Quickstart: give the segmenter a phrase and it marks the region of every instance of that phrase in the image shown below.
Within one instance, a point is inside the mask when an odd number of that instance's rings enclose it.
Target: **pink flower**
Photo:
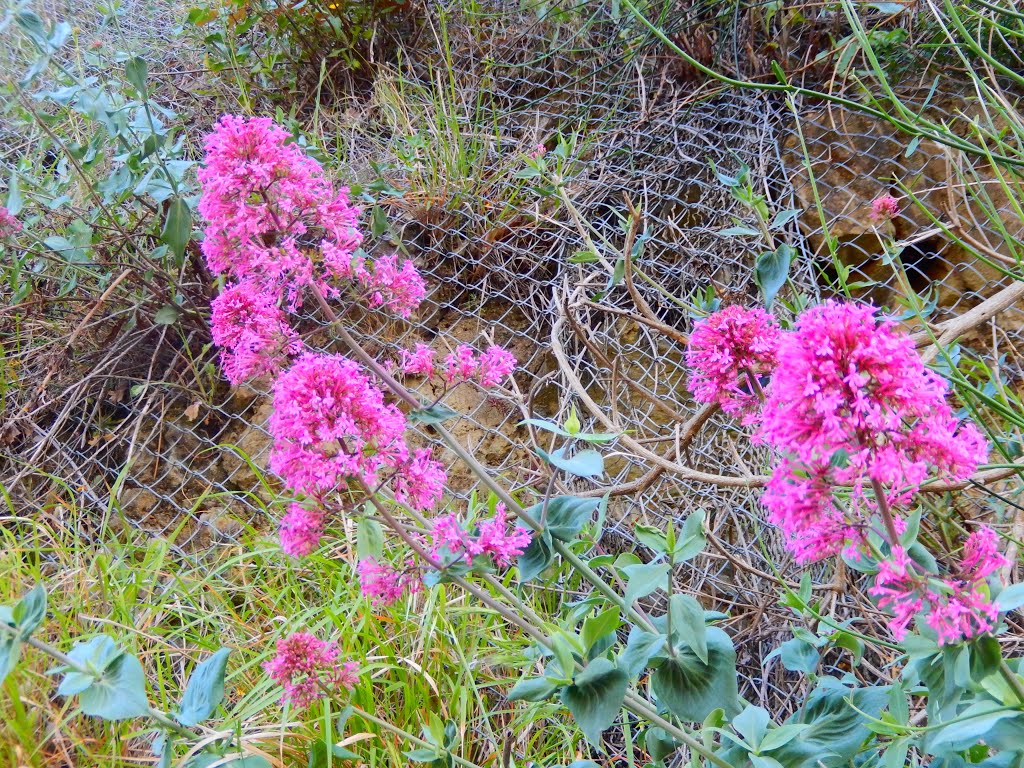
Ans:
[[[315,284],[328,293],[331,289],[322,270],[314,263],[313,255],[326,241],[333,249],[333,259],[338,260],[342,250],[350,255],[363,240],[357,226],[359,210],[350,204],[346,189],[335,190],[315,161],[305,155],[299,146],[290,142],[291,135],[265,118],[245,118],[226,115],[220,119],[206,141],[206,165],[197,173],[203,191],[198,210],[208,222],[202,247],[211,271],[256,284],[269,293],[285,292],[290,308],[301,304],[303,286]]]
[[[993,529],[983,525],[971,533],[966,540],[961,565],[961,578],[974,582],[981,581],[998,570],[1008,566],[1009,562],[999,550],[999,537]]]
[[[900,208],[898,200],[892,196],[887,194],[878,197],[871,202],[871,218],[876,221],[885,221],[895,217],[899,214]]]
[[[412,261],[404,260],[400,264],[397,255],[389,255],[378,258],[369,268],[364,261],[356,270],[356,277],[368,293],[368,304],[372,307],[385,306],[401,317],[408,318],[426,296],[426,285]]]
[[[461,525],[454,513],[442,516],[433,521],[431,533],[431,559],[444,562],[447,554],[463,560],[466,565],[471,565],[477,556],[491,556],[497,566],[509,566],[530,544],[532,533],[523,527],[511,527],[505,505],[498,503],[495,509],[495,516],[490,520],[477,524],[477,534],[473,535]]]
[[[781,528],[787,537],[787,546],[799,563],[815,561],[839,553],[853,541],[860,543],[856,532],[847,522],[843,513],[834,503],[828,464],[811,469],[797,466],[784,458],[774,470],[766,486],[761,501],[768,511],[768,522]]]
[[[929,592],[930,611],[925,622],[936,632],[939,645],[953,644],[972,639],[980,635],[993,630],[998,616],[998,610],[984,592],[971,588],[964,588],[955,582],[943,581],[942,583],[949,594]]]
[[[483,554],[483,549],[479,542],[462,527],[455,512],[437,518],[432,521],[432,527],[430,535],[432,543],[430,554],[433,560],[444,562],[447,554],[453,555],[459,559],[463,559],[466,565],[471,565],[476,556]]]
[[[913,564],[902,547],[894,545],[890,559],[881,561],[874,585],[869,589],[869,593],[878,599],[879,608],[893,611],[894,615],[889,624],[892,635],[898,641],[904,640],[910,623],[923,606],[924,602],[918,594],[920,586],[913,573]]]
[[[696,325],[691,335],[686,355],[687,364],[693,370],[688,383],[697,401],[707,403],[718,402],[726,413],[741,417],[744,424],[754,423],[761,406],[759,397],[749,377],[771,373],[774,369],[781,331],[775,323],[773,316],[758,308],[748,309],[735,304],[715,313]]]
[[[410,572],[402,572],[385,563],[380,562],[371,556],[360,560],[357,564],[357,572],[360,582],[361,591],[364,596],[371,599],[371,604],[375,606],[382,605],[390,605],[399,600],[407,589],[412,593],[419,591],[422,583]]]
[[[894,508],[907,503],[927,479],[964,480],[987,458],[987,443],[973,424],[958,425],[945,401],[947,382],[923,365],[910,338],[890,320],[875,320],[876,309],[831,301],[803,312],[794,331],[783,335],[778,348],[778,364],[770,385],[757,437],[785,455],[763,501],[801,559],[810,560],[833,554],[841,544],[832,536],[840,525],[828,487],[842,487],[854,525],[865,521],[877,507],[872,488],[876,482],[885,492],[887,504]],[[822,525],[830,532],[817,549],[807,544],[815,540]],[[816,477],[813,489],[797,478],[802,475]]]
[[[429,378],[434,375],[434,361],[435,351],[426,344],[417,343],[413,352],[401,350],[401,365],[404,375],[419,375]]]
[[[542,143],[537,143],[528,154],[529,157],[536,160],[544,156],[547,152],[546,146]]]
[[[505,505],[499,501],[495,509],[495,517],[478,525],[479,535],[478,543],[483,552],[492,556],[497,566],[507,566],[512,564],[518,556],[524,552],[532,540],[532,532],[524,527],[511,527],[508,519],[508,515]]]
[[[7,239],[22,230],[22,223],[5,207],[0,205],[0,241]]]
[[[295,331],[291,328],[273,296],[247,282],[233,285],[221,292],[211,303],[211,330],[214,343],[222,347],[221,360],[225,375],[232,384],[236,385],[251,377],[277,372],[288,358],[301,352],[302,343]]]
[[[462,344],[446,357],[444,363],[445,367],[444,376],[446,382],[450,385],[458,381],[470,380],[475,376],[478,370],[478,364],[474,350],[470,346]]]
[[[358,665],[352,662],[342,663],[339,659],[340,651],[336,643],[322,641],[310,633],[298,632],[277,641],[275,657],[262,666],[270,678],[283,687],[282,703],[289,703],[302,710],[326,694],[323,689],[333,693],[336,688],[352,689],[358,681]]]
[[[282,549],[288,554],[295,557],[303,557],[309,555],[318,545],[323,534],[324,518],[324,510],[318,507],[310,508],[298,503],[294,503],[289,506],[288,511],[281,522],[279,533]]]
[[[412,458],[396,470],[393,482],[394,499],[416,510],[423,511],[433,508],[441,497],[447,480],[446,471],[441,463],[432,459],[430,449],[423,449],[415,452]]]
[[[501,346],[493,345],[480,355],[478,363],[478,380],[480,385],[485,388],[490,388],[497,385],[514,371],[517,363],[515,357]]]
[[[990,528],[980,528],[969,536],[964,549],[964,557],[956,577],[940,579],[922,573],[900,546],[893,547],[890,559],[879,563],[879,571],[869,593],[878,599],[879,607],[894,614],[890,622],[890,629],[895,639],[902,641],[914,616],[926,611],[925,623],[937,634],[939,645],[959,643],[994,629],[999,610],[990,600],[984,587],[984,578],[1007,563],[997,549],[998,537]]]
[[[273,443],[269,459],[270,467],[295,491],[314,495],[336,489],[350,478],[357,478],[372,488],[376,485],[381,468],[397,469],[407,462],[409,451],[403,437],[406,426],[405,417],[395,406],[384,402],[383,393],[371,383],[358,364],[339,355],[318,355],[306,353],[278,377],[273,389],[273,411],[269,423]]]
[[[451,385],[457,382],[475,380],[484,388],[490,388],[497,385],[514,371],[517,364],[515,357],[501,346],[492,345],[484,352],[478,356],[472,347],[462,344],[445,358],[443,377],[447,384]]]

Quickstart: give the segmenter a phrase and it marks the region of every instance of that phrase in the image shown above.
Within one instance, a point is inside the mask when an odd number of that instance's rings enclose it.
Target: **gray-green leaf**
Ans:
[[[587,666],[576,678],[573,684],[563,688],[561,696],[563,702],[570,711],[589,742],[594,745],[599,745],[601,733],[612,725],[622,706],[628,683],[626,673],[616,668],[608,659],[598,658],[590,662]]]
[[[33,589],[22,598],[14,608],[12,617],[18,629],[18,634],[22,640],[27,639],[43,622],[46,612],[47,598],[45,589],[41,584],[37,584]]]
[[[761,290],[764,297],[766,307],[770,307],[779,291],[786,282],[789,272],[791,262],[795,252],[793,248],[787,244],[782,243],[774,251],[764,252],[758,256],[755,266],[755,281]]]
[[[187,202],[182,197],[175,197],[169,202],[160,239],[170,247],[180,261],[183,256],[187,245],[191,237],[192,223],[191,211]]]
[[[735,653],[731,640],[725,632],[715,627],[709,627],[707,631],[708,663],[703,663],[692,650],[686,648],[677,650],[674,658],[665,659],[652,675],[652,683],[655,695],[671,712],[684,721],[702,721],[713,709],[722,708],[728,713],[737,711],[738,692],[735,662]]]
[[[191,727],[197,725],[210,717],[224,697],[224,679],[227,659],[230,652],[229,648],[221,648],[197,666],[190,677],[183,696],[177,718],[181,724]]]
[[[667,578],[670,567],[669,563],[651,563],[626,566],[621,569],[627,579],[627,585],[625,593],[625,601],[628,606],[635,601],[667,586]]]

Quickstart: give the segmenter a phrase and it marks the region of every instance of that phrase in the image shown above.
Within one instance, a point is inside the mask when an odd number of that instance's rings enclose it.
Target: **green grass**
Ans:
[[[523,754],[546,764],[571,762],[576,756],[574,726],[555,726],[536,719],[557,709],[552,705],[531,708],[505,703],[500,694],[519,675],[508,663],[523,657],[525,642],[508,634],[499,618],[444,587],[422,593],[389,609],[373,608],[362,598],[348,560],[355,543],[341,540],[331,550],[300,564],[284,556],[273,542],[256,540],[215,560],[193,562],[179,558],[165,542],[128,527],[116,533],[109,526],[99,541],[87,511],[52,502],[32,518],[0,517],[0,603],[11,604],[38,581],[49,590],[49,615],[36,637],[66,651],[78,640],[107,632],[139,657],[147,673],[151,705],[172,712],[193,665],[222,645],[231,647],[222,717],[211,726],[236,731],[249,748],[284,766],[305,765],[309,741],[325,735],[324,728],[349,701],[347,694],[302,714],[278,705],[279,690],[264,675],[260,666],[272,653],[276,638],[300,628],[338,639],[346,655],[362,665],[361,681],[351,696],[352,703],[416,735],[432,713],[456,723],[462,739],[458,754],[482,766],[499,765],[510,733],[516,734],[509,752],[516,763]],[[19,666],[0,690],[0,765],[39,768],[68,764],[102,768],[146,764],[152,732],[145,721],[106,723],[80,715],[75,699],[55,696],[56,680],[45,673],[55,665],[35,649],[26,648]],[[330,734],[337,742],[345,738],[368,766],[407,764],[401,753],[412,746],[353,715],[344,734]]]

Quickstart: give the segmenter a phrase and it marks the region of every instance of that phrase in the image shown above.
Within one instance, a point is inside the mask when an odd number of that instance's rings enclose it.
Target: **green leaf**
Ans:
[[[580,264],[593,263],[599,261],[598,255],[592,251],[588,250],[578,250],[567,260],[572,264]]]
[[[706,537],[703,530],[705,514],[703,509],[698,508],[686,518],[679,536],[678,542],[672,554],[672,562],[678,564],[688,561],[700,553],[706,547]]]
[[[388,223],[387,214],[383,207],[379,206],[375,206],[372,210],[371,215],[371,233],[373,237],[378,238],[388,230]]]
[[[58,688],[57,694],[64,696],[78,694],[81,708],[84,714],[111,720],[127,719],[147,714],[149,709],[145,691],[144,673],[138,660],[118,647],[113,639],[106,635],[99,635],[87,641],[80,642],[67,654],[71,660],[89,669],[90,675],[73,670],[68,672]],[[86,677],[92,679],[83,687]]]
[[[591,520],[593,513],[601,503],[601,499],[569,496],[559,496],[548,500],[546,516],[546,531],[555,539],[565,542],[573,541],[585,524]],[[533,520],[539,522],[543,508],[543,503],[538,503],[524,510]]]
[[[758,748],[760,752],[766,752],[781,748],[797,737],[810,726],[806,724],[789,723],[769,730],[764,734],[762,739]]]
[[[784,667],[788,670],[807,674],[811,674],[815,672],[820,661],[820,654],[810,643],[798,638],[792,638],[782,644],[779,648],[779,656]]]
[[[734,650],[731,640],[725,632],[716,627],[709,627],[707,631],[708,663],[703,663],[692,650],[684,648],[676,651],[675,657],[665,659],[652,675],[653,690],[658,699],[675,715],[685,721],[701,721],[716,708],[722,708],[728,713],[737,711],[738,695]]]
[[[105,669],[101,677],[97,679],[87,688],[79,694],[79,703],[84,714],[101,717],[106,720],[121,720],[142,716],[148,714],[149,708],[146,696],[144,670],[136,657],[126,653],[121,655]]]
[[[550,698],[560,686],[542,677],[540,678],[528,678],[518,681],[507,695],[508,701],[522,701],[537,702],[544,701]]]
[[[8,192],[5,206],[8,210],[9,214],[16,217],[21,211],[23,207],[23,197],[20,190],[19,178],[16,171],[12,171],[8,186]]]
[[[185,768],[209,768],[214,765],[218,768],[273,768],[271,764],[266,758],[256,755],[239,756],[225,760],[224,756],[208,753],[200,753],[189,760]]]
[[[4,630],[0,630],[0,685],[14,668],[19,660],[21,643],[15,634]]]
[[[171,325],[175,323],[180,315],[179,310],[174,304],[165,304],[154,314],[154,322],[159,325]]]
[[[614,634],[621,624],[620,613],[618,606],[613,606],[598,614],[587,618],[584,622],[581,636],[585,650],[589,651],[600,641]]]
[[[191,211],[187,202],[182,197],[175,197],[170,202],[167,209],[163,227],[160,237],[161,241],[168,245],[175,254],[179,260],[183,258],[186,247],[191,237],[192,223]]]
[[[902,3],[898,2],[873,2],[871,3],[867,3],[867,6],[887,15],[902,14],[907,10],[906,6]]]
[[[602,658],[592,660],[583,671],[576,677],[574,683],[563,688],[561,696],[563,702],[570,711],[589,742],[597,747],[600,743],[600,735],[613,723],[621,708],[629,680],[624,672],[616,668],[609,660]]]
[[[760,755],[750,754],[748,756],[752,764],[753,768],[786,768],[783,764],[771,757]]]
[[[778,212],[773,219],[769,227],[774,230],[782,227],[786,224],[795,219],[800,215],[801,211],[800,209],[787,209]]]
[[[767,731],[771,718],[767,710],[749,704],[742,712],[733,718],[731,725],[743,737],[745,741],[755,752],[759,752],[762,738]]]
[[[789,768],[833,768],[847,764],[859,752],[862,745],[871,735],[865,717],[878,718],[886,705],[888,692],[886,687],[856,688],[847,687],[834,678],[828,677],[822,679],[798,713],[787,720],[785,724],[796,723],[809,725],[798,737],[775,751],[773,756]]]
[[[517,559],[520,583],[524,583],[534,579],[545,571],[554,561],[554,552],[550,533],[546,530],[539,534],[535,533],[528,547]]]
[[[693,596],[681,594],[673,594],[670,599],[671,625],[670,642],[675,643],[680,640],[691,649],[701,662],[705,664],[709,663],[707,643],[707,627],[705,621],[705,612],[699,602]]]
[[[630,679],[637,677],[645,670],[651,658],[661,650],[665,643],[666,639],[664,635],[649,633],[633,625],[630,631],[625,648],[618,658],[618,667],[624,671]]]
[[[655,763],[659,765],[663,765],[666,758],[672,755],[682,744],[661,728],[655,727],[644,732],[644,747]]]
[[[572,457],[566,458],[564,454],[566,448],[560,448],[549,453],[540,448],[536,448],[537,453],[549,463],[559,469],[579,477],[588,478],[594,478],[602,476],[604,472],[604,460],[601,454],[591,448],[576,452]]]
[[[658,554],[666,554],[668,550],[668,545],[665,533],[659,529],[642,524],[637,524],[634,529],[634,534],[637,540],[642,544]]]
[[[429,425],[434,424],[439,424],[452,419],[459,417],[459,413],[449,408],[443,404],[439,403],[429,407],[411,411],[408,415],[408,421],[415,423],[420,423]]]
[[[1024,582],[1011,585],[1002,590],[995,599],[995,604],[1000,612],[1006,612],[1014,610],[1024,604]]]
[[[329,768],[330,762],[329,755],[333,756],[335,763],[339,760],[358,760],[359,756],[355,753],[345,748],[335,744],[331,744],[323,739],[317,739],[311,746],[308,758],[307,768]]]
[[[624,598],[627,605],[631,605],[637,600],[667,586],[667,578],[670,568],[669,563],[653,563],[627,566],[621,569],[627,578],[627,585]]]
[[[752,227],[740,225],[728,228],[719,231],[718,234],[725,237],[744,236],[757,236],[761,234],[760,231]]]
[[[209,718],[224,698],[224,681],[227,659],[230,652],[229,648],[221,648],[197,666],[190,677],[183,695],[176,719],[183,725],[193,727]]]
[[[147,88],[146,84],[147,76],[147,65],[145,60],[138,55],[127,60],[125,64],[125,76],[135,89],[139,96],[143,99],[147,99]]]
[[[770,308],[777,294],[787,280],[792,259],[795,254],[794,248],[782,242],[773,252],[765,252],[759,255],[755,264],[755,280],[764,297],[766,307]]]
[[[45,618],[47,602],[46,592],[42,584],[38,584],[23,597],[13,609],[12,618],[18,629],[18,633],[21,640],[27,640],[42,623]]]
[[[1020,716],[1021,713],[1010,710],[995,702],[984,700],[971,705],[958,715],[959,722],[953,723],[940,729],[929,744],[929,751],[938,754],[946,750],[958,751],[969,747],[981,740],[1000,720]]]
[[[830,637],[831,642],[837,647],[846,648],[853,656],[853,663],[855,666],[859,664],[864,654],[864,642],[858,637],[842,630],[840,630]]]
[[[382,556],[384,541],[384,534],[382,526],[376,521],[362,515],[357,522],[356,541],[357,558],[362,559],[372,557],[379,560]]]
[[[417,750],[412,750],[401,753],[415,763],[432,763],[440,757],[440,750],[429,750],[425,748]]]

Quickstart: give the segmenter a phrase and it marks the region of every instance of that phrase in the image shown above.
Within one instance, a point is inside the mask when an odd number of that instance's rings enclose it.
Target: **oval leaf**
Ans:
[[[177,719],[181,724],[191,727],[197,725],[210,717],[224,698],[224,679],[227,659],[230,652],[229,648],[221,648],[195,668],[189,680],[183,695]]]

